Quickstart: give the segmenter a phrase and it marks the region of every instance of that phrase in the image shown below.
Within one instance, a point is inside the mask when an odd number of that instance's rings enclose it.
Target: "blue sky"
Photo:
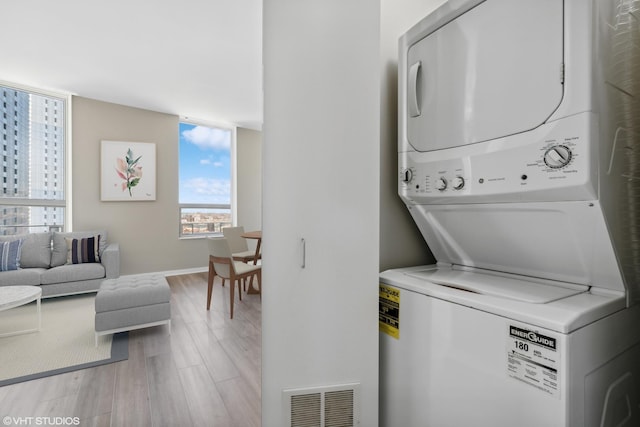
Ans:
[[[179,131],[180,139],[179,180],[180,178],[179,197],[179,203],[209,203],[230,204],[230,182],[231,172],[230,141],[231,135],[229,130],[225,129],[201,126],[185,123],[180,123]]]

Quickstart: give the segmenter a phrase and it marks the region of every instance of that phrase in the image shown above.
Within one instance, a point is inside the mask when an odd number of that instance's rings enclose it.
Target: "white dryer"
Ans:
[[[436,258],[438,264],[386,271],[380,276],[380,426],[592,427],[599,426],[640,426],[640,152],[640,0],[451,0],[415,25],[400,40],[399,71],[399,193]]]

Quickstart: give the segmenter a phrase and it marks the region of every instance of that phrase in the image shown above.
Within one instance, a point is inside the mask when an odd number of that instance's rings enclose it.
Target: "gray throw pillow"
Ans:
[[[18,238],[23,239],[23,242],[21,250],[20,265],[21,268],[49,268],[51,257],[51,233],[47,232],[42,232],[16,236],[0,236],[0,242],[14,240]]]
[[[67,263],[67,257],[68,251],[66,238],[82,238],[91,237],[96,235],[100,235],[99,250],[100,259],[107,244],[107,232],[103,230],[101,231],[71,232],[53,232],[53,249],[51,255],[51,266],[54,267],[63,265]]]

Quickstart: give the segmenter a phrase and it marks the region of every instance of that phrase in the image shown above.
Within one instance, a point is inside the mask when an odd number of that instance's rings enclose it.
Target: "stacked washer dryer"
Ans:
[[[400,40],[399,81],[399,193],[437,260],[437,264],[382,272],[380,281],[380,425],[443,427],[551,427],[640,426],[640,49],[640,0],[450,0],[409,30]]]

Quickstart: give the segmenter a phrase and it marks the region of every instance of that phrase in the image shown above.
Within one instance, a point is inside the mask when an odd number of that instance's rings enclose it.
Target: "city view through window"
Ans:
[[[1,122],[2,126],[1,133],[3,172],[0,202],[0,234],[9,235],[62,229],[64,225],[65,205],[64,179],[65,175],[65,149],[66,99],[0,86],[0,99],[2,111]]]
[[[181,227],[182,235],[193,235],[204,234],[221,233],[223,228],[232,225],[231,210],[217,209],[210,209],[201,208],[197,209],[181,209]]]
[[[180,126],[179,194],[180,208],[180,236],[189,236],[220,233],[223,227],[232,226],[231,197],[231,153],[232,133],[230,129],[198,125],[182,122]]]

